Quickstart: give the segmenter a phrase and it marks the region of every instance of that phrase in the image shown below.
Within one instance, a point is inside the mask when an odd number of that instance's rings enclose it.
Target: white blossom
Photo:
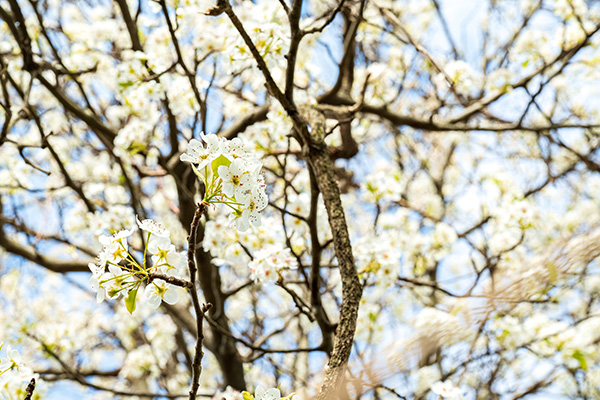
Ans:
[[[169,305],[173,305],[177,303],[179,299],[179,294],[177,290],[177,286],[168,283],[161,280],[156,279],[151,283],[147,285],[144,292],[149,304],[151,308],[157,309],[160,305],[162,300]]]
[[[279,272],[284,269],[297,269],[297,261],[292,255],[289,248],[283,248],[279,246],[268,246],[257,251],[252,260],[248,265],[252,279],[260,281],[276,281]]]
[[[191,139],[187,146],[187,152],[180,156],[181,161],[188,162],[198,165],[196,167],[200,170],[217,158],[218,156],[222,154],[224,144],[224,140],[215,135],[206,135],[202,133],[201,134],[202,141],[206,144],[206,148],[198,139]]]
[[[434,383],[431,388],[432,392],[440,396],[445,399],[451,399],[458,400],[463,398],[462,394],[459,388],[458,388],[450,381],[448,380],[443,382],[439,381]]]
[[[141,221],[136,217],[137,224],[141,229],[146,231],[156,236],[166,238],[170,237],[170,232],[164,228],[157,222],[150,219],[146,219]]]

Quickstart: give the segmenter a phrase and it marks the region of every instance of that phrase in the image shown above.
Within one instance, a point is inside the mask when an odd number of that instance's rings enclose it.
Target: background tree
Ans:
[[[483,2],[356,0],[320,1],[131,1],[0,0],[0,245],[3,250],[0,268],[1,339],[17,347],[38,376],[36,394],[84,390],[86,398],[187,397],[197,350],[199,302],[213,305],[204,315],[204,355],[199,395],[241,399],[238,390],[280,386],[284,394],[295,391],[300,398],[432,398],[462,394],[470,398],[519,398],[552,393],[574,398],[600,398],[599,229],[600,193],[597,84],[600,6],[583,0],[510,0]],[[198,273],[186,278],[200,298],[197,303],[180,287],[179,303],[154,309],[142,294],[132,316],[120,299],[97,304],[88,283],[90,264],[102,249],[98,236],[136,227],[136,219],[152,218],[166,228],[176,249],[193,254]],[[238,232],[222,207],[209,207],[197,229],[189,230],[205,187],[180,156],[201,132],[245,143],[245,150],[260,156],[269,200],[260,225]],[[2,395],[24,394],[27,383],[3,380]],[[143,229],[130,236],[131,249],[138,252],[148,245]]]

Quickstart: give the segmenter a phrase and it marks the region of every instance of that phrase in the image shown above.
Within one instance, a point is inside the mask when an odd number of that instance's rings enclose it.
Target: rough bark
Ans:
[[[301,109],[301,114],[311,127],[311,134],[302,150],[315,176],[326,207],[342,282],[342,302],[340,310],[340,318],[336,332],[334,347],[327,368],[323,384],[317,398],[321,400],[335,398],[340,391],[343,383],[345,370],[352,349],[360,300],[362,295],[362,287],[360,283],[355,265],[344,211],[328,148],[323,139],[325,124],[324,116],[314,109],[309,107]]]

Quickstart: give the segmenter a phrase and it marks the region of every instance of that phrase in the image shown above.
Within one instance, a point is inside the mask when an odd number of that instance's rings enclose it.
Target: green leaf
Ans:
[[[583,354],[580,350],[576,350],[573,354],[572,357],[578,361],[580,365],[581,369],[585,370],[583,371],[587,370],[587,363]]]
[[[127,149],[130,155],[134,155],[138,153],[143,152],[146,148],[147,146],[141,142],[133,141],[130,145],[128,149]]]
[[[125,82],[120,82],[118,83],[121,88],[125,89],[135,84],[133,83],[135,82],[127,81]]]
[[[218,172],[219,165],[220,166],[228,166],[232,163],[231,162],[228,158],[223,155],[221,155],[211,162],[211,166],[213,173],[217,178],[219,177]]]
[[[137,292],[139,287],[136,288],[132,290],[131,290],[125,299],[126,308],[130,313],[131,314],[135,311],[136,307],[136,298]]]

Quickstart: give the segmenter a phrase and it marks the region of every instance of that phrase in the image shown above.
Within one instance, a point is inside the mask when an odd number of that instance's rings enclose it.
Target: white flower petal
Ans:
[[[111,273],[116,276],[119,276],[124,273],[123,272],[121,268],[115,265],[109,265],[108,270],[109,268],[110,273]]]
[[[180,155],[180,160],[183,162],[198,163],[199,161],[198,157],[196,156],[192,156],[186,153]]]
[[[105,299],[106,297],[106,293],[104,288],[103,287],[99,287],[97,290],[97,294],[96,298],[97,304],[98,304],[102,303]]]
[[[177,290],[173,287],[171,288],[170,288],[165,292],[163,296],[163,300],[167,303],[171,305],[173,305],[177,303],[179,299],[179,295]]]
[[[160,305],[162,300],[161,297],[156,294],[152,294],[147,300],[150,307],[154,309],[158,309]]]
[[[138,225],[141,229],[159,237],[169,238],[170,232],[164,228],[158,223],[150,219],[146,219],[141,222],[136,215],[136,220]]]

